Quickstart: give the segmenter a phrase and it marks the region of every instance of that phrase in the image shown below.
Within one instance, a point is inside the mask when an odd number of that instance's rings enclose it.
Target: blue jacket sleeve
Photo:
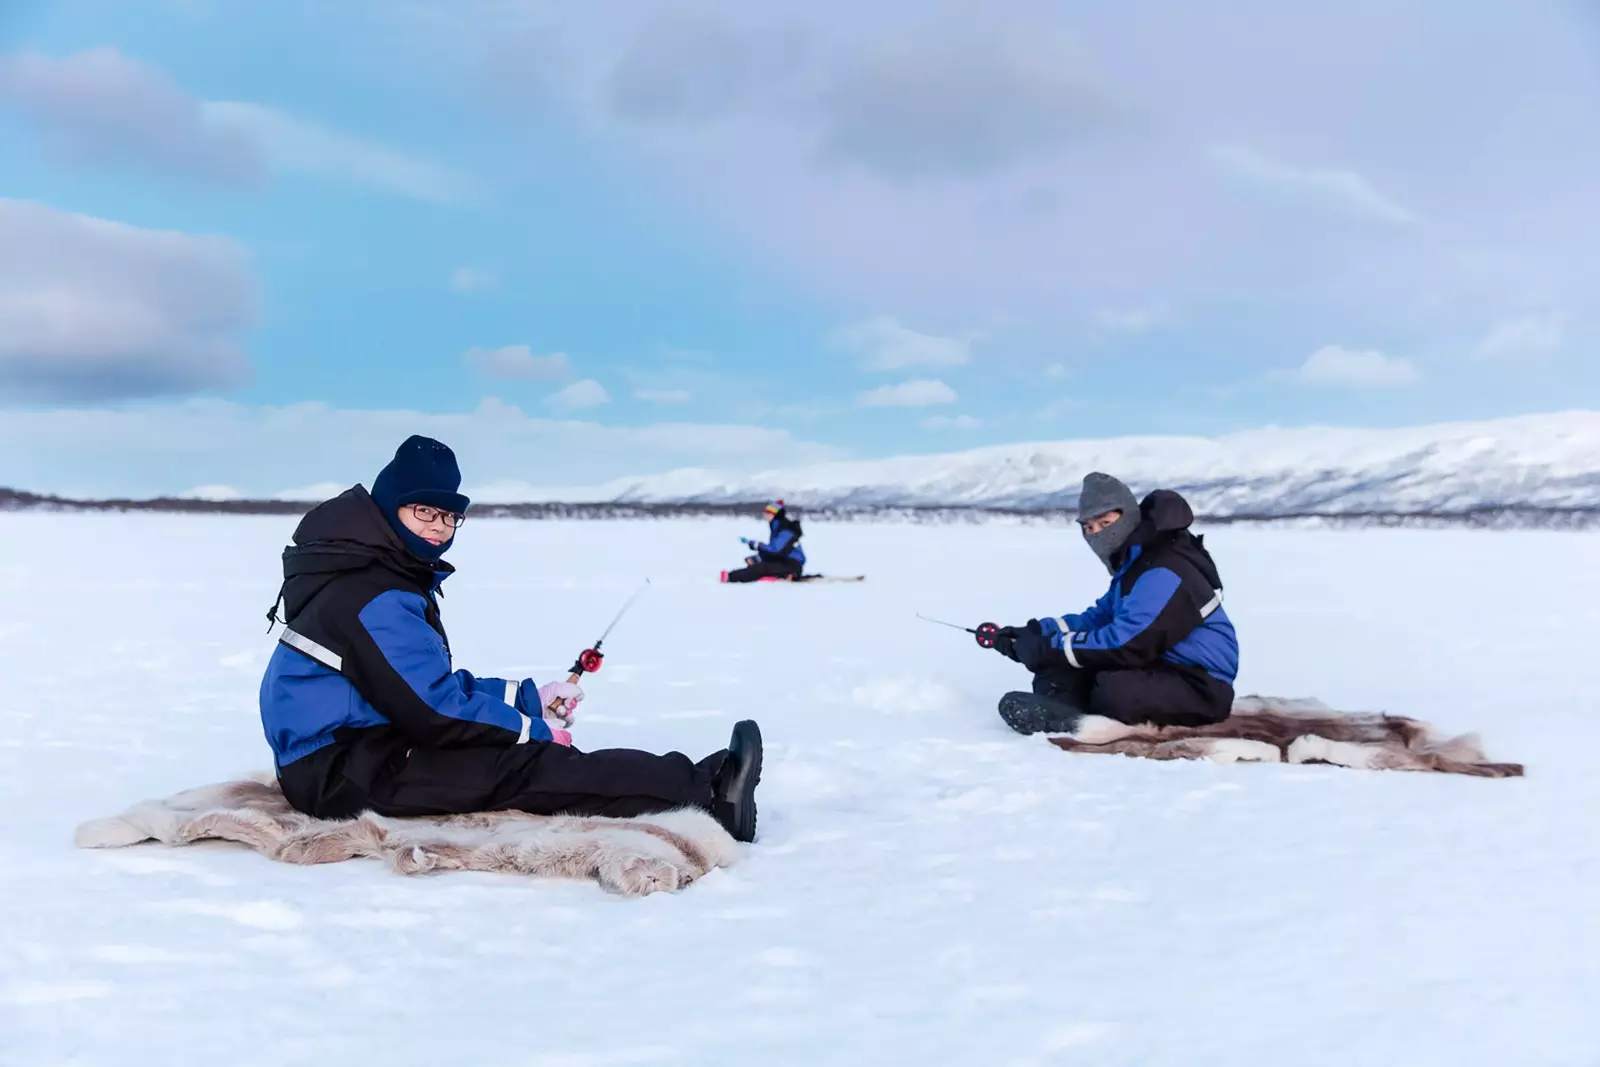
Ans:
[[[530,680],[515,684],[498,678],[479,678],[464,670],[453,670],[443,638],[426,620],[426,599],[416,594],[391,589],[374,598],[359,612],[360,629],[346,673],[363,697],[396,726],[430,747],[505,746],[552,739],[537,707],[536,687]]]
[[[1111,604],[1112,591],[1108,589],[1095,603],[1081,613],[1042,618],[1039,621],[1046,636],[1054,637],[1063,632],[1082,632],[1109,625],[1113,619]]]
[[[772,538],[770,542],[761,543],[756,546],[758,550],[775,555],[782,555],[786,553],[786,548],[793,540],[793,535],[791,531],[784,529],[777,532]]]
[[[1140,575],[1112,613],[1105,598],[1080,616],[1069,616],[1055,622],[1069,623],[1052,634],[1052,644],[1063,651],[1071,665],[1085,669],[1127,668],[1153,664],[1203,621],[1189,597],[1180,594],[1182,580],[1178,574],[1165,568],[1154,567]],[[1080,628],[1071,625],[1075,620],[1091,624]]]

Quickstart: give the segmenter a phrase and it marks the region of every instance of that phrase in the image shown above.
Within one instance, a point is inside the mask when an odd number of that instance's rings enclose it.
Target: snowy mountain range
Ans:
[[[1571,412],[1397,429],[1260,429],[1212,437],[1146,436],[1004,445],[953,453],[828,463],[735,476],[704,469],[683,469],[656,476],[620,479],[589,489],[540,489],[516,483],[474,487],[474,498],[487,504],[561,500],[572,503],[717,504],[782,498],[801,507],[909,507],[1074,508],[1082,475],[1095,469],[1115,474],[1140,493],[1162,486],[1185,493],[1197,513],[1214,517],[1296,515],[1449,515],[1497,509],[1552,511],[1600,509],[1600,412]]]

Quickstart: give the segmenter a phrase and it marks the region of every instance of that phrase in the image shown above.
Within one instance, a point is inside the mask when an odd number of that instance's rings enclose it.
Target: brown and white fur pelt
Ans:
[[[309,865],[363,857],[380,859],[397,873],[412,875],[458,870],[512,873],[543,877],[594,880],[607,890],[631,897],[682,889],[716,867],[730,866],[739,857],[735,840],[705,811],[686,809],[628,819],[568,816],[537,816],[511,811],[432,817],[389,818],[369,812],[347,820],[318,820],[292,809],[270,772],[243,779],[188,790],[164,799],[143,801],[117,816],[86,822],[77,829],[74,842],[81,848],[116,848],[153,840],[176,846],[210,838],[237,842],[280,862]]]
[[[1521,776],[1525,772],[1521,764],[1489,762],[1473,734],[1446,739],[1419,720],[1378,713],[1338,713],[1317,701],[1246,697],[1237,700],[1229,718],[1221,723],[1196,727],[1131,726],[1100,716],[1086,715],[1072,734],[1050,736],[1051,742],[1068,751],[1119,754],[1157,759],[1206,759],[1218,762],[1263,762],[1318,763],[1372,770],[1432,771],[1496,778]]]

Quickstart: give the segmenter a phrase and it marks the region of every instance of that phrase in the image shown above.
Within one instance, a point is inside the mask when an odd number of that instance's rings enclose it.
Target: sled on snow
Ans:
[[[797,577],[768,576],[756,579],[754,583],[731,583],[735,584],[780,583],[820,583],[843,582],[860,582],[865,580],[865,575],[847,576],[832,576],[817,574],[803,574]],[[728,570],[720,571],[719,582],[728,583]]]

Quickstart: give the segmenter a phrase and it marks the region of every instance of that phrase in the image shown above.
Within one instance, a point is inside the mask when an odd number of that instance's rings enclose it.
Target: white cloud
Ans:
[[[688,390],[680,389],[640,389],[633,392],[633,397],[637,399],[652,403],[665,404],[678,404],[687,402],[693,398]]]
[[[1052,379],[1062,379],[1068,377],[1068,371],[1066,367],[1063,363],[1058,362],[1048,365],[1044,370],[1044,377]]]
[[[1297,372],[1297,377],[1306,384],[1362,388],[1385,388],[1407,386],[1420,381],[1421,375],[1411,362],[1403,358],[1389,356],[1379,350],[1354,350],[1336,346],[1325,346],[1310,355]]]
[[[201,110],[209,127],[232,131],[250,139],[276,168],[337,178],[436,204],[462,203],[472,199],[471,184],[465,176],[449,168],[407,155],[387,146],[319,125],[267,106],[247,102],[217,101],[204,103]]]
[[[62,162],[87,166],[137,166],[228,182],[249,181],[265,173],[260,147],[239,131],[207,124],[201,105],[158,70],[126,58],[113,48],[98,48],[58,59],[32,50],[0,58],[0,102],[21,114],[37,129],[46,152]]]
[[[1500,320],[1474,349],[1476,356],[1485,359],[1500,359],[1536,356],[1559,349],[1565,341],[1568,316],[1560,311]]]
[[[1147,332],[1167,322],[1170,317],[1170,310],[1164,306],[1157,306],[1121,309],[1111,308],[1103,309],[1096,314],[1095,321],[1097,328],[1107,332],[1118,332],[1138,334]]]
[[[567,5],[557,34],[529,19],[529,0],[469,0],[421,15],[421,4],[398,4],[395,22],[466,70],[474,59],[497,59],[540,78],[536,96],[485,78],[486,101],[503,111],[579,127],[684,216],[740,245],[744,254],[807,284],[831,306],[892,310],[908,324],[973,324],[1003,308],[1058,336],[1093,324],[1095,310],[1143,299],[1168,301],[1196,342],[1262,368],[1310,321],[1358,321],[1401,333],[1416,328],[1418,300],[1429,300],[1437,333],[1416,342],[1436,351],[1510,293],[1577,310],[1595,303],[1592,239],[1600,220],[1600,142],[1591,133],[1592,57],[1579,43],[1588,25],[1556,5],[1476,5],[1468,21],[1447,0],[1423,0],[1397,21],[1383,4],[1304,6],[1254,3],[1249,34],[1184,0],[1142,5],[1075,5],[1028,0],[999,7],[891,1],[844,20],[821,4]],[[795,25],[810,39],[798,70],[771,80],[753,38]],[[657,116],[617,115],[617,78],[638,72],[638,41],[649,36],[660,66],[635,97]],[[671,40],[647,25],[662,13],[719,16],[726,26]],[[1439,43],[1460,34],[1494,45],[1495,60]],[[1036,211],[990,209],[1028,201],[1040,189]],[[1497,151],[1475,151],[1486,131]]]
[[[1350,216],[1392,225],[1412,224],[1418,220],[1413,213],[1378,191],[1360,174],[1352,170],[1308,168],[1291,165],[1246,148],[1218,144],[1210,150],[1211,163],[1225,175],[1251,188],[1290,199],[1335,210]]]
[[[242,385],[251,368],[239,340],[257,320],[257,291],[243,250],[225,239],[138,228],[28,202],[0,199],[0,393],[26,400],[108,400],[180,394]]]
[[[471,200],[472,188],[466,177],[449,168],[413,157],[382,144],[344,133],[257,103],[200,100],[186,92],[161,70],[121,55],[115,48],[99,48],[57,58],[33,50],[0,59],[0,102],[22,114],[38,132],[47,153],[67,163],[88,166],[132,166],[227,182],[252,181],[273,168],[331,177],[433,203],[450,204]]]
[[[840,451],[768,426],[666,422],[637,426],[609,426],[588,419],[536,417],[513,405],[489,398],[472,410],[436,414],[409,410],[350,410],[317,403],[256,407],[211,398],[108,409],[17,409],[0,418],[0,453],[10,456],[0,483],[41,491],[91,496],[171,494],[196,486],[227,486],[252,497],[275,495],[302,500],[324,499],[358,482],[368,484],[406,436],[415,433],[436,437],[455,449],[468,486],[520,479],[540,485],[592,485],[614,478],[690,466],[734,467],[743,470],[840,458]]]
[[[546,402],[554,406],[570,410],[576,410],[608,404],[611,398],[602,385],[593,379],[584,379],[570,385],[546,398]]]
[[[920,424],[922,428],[931,430],[946,429],[971,430],[981,427],[981,421],[969,415],[951,416],[933,416],[923,419]]]
[[[454,292],[469,293],[499,288],[499,278],[495,272],[463,264],[453,270],[450,280],[450,287]]]
[[[920,332],[905,326],[892,316],[880,316],[837,330],[832,339],[837,346],[862,357],[864,367],[874,370],[894,370],[920,366],[953,366],[967,363],[970,357],[971,338],[948,337]]]
[[[474,347],[463,354],[463,362],[490,379],[552,380],[566,377],[572,369],[566,353],[558,352],[547,355],[534,355],[528,345],[512,345],[493,349]]]
[[[899,406],[904,407],[914,407],[953,403],[958,396],[947,384],[935,379],[918,379],[904,382],[897,385],[882,387],[862,393],[858,398],[859,405],[870,407]]]

